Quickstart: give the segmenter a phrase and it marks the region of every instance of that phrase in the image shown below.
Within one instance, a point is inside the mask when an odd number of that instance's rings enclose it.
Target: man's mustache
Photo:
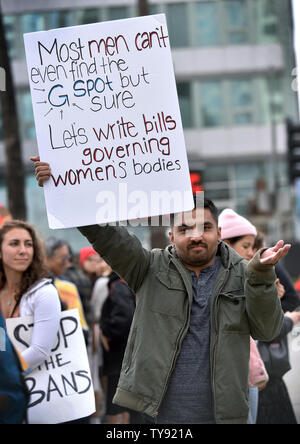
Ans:
[[[188,247],[189,248],[198,247],[196,246],[201,246],[207,248],[207,244],[206,244],[202,242],[191,242]]]

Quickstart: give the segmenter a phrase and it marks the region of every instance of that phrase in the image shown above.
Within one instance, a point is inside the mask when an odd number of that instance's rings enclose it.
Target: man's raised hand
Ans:
[[[288,244],[284,245],[284,241],[280,240],[275,246],[264,251],[260,259],[261,264],[274,265],[276,265],[280,260],[281,259],[287,255],[292,245]]]
[[[38,186],[43,187],[45,181],[49,180],[49,179],[51,175],[51,171],[50,166],[49,164],[45,162],[41,162],[39,156],[37,156],[29,158],[34,163],[36,179],[38,182]]]

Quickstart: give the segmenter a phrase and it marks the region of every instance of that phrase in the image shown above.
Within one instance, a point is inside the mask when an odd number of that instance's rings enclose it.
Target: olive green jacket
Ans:
[[[124,358],[118,388],[114,399],[114,403],[145,413],[155,418],[167,388],[169,377],[172,372],[184,338],[188,330],[193,295],[191,274],[181,262],[172,246],[162,250],[157,249],[150,251],[143,248],[139,240],[127,232],[126,228],[108,226],[102,227],[96,225],[78,228],[99,253],[128,284],[136,294],[136,309]],[[275,283],[276,276],[273,266],[259,264],[260,251],[249,264],[224,243],[220,243],[219,249],[222,265],[218,274],[211,300],[211,369],[215,419],[217,423],[246,423],[248,418],[249,376],[249,340],[250,334],[255,340],[270,341],[279,334],[283,321],[283,314]]]

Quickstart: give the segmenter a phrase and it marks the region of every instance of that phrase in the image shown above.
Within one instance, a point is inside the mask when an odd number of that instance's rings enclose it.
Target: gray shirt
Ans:
[[[219,269],[221,265],[221,258],[217,255],[215,263],[201,271],[199,278],[191,270],[193,285],[193,301],[191,309],[190,325],[187,333],[182,343],[181,350],[176,362],[174,370],[170,378],[167,391],[160,407],[157,419],[157,424],[194,424],[215,423],[213,409],[210,364],[210,322],[211,298]]]

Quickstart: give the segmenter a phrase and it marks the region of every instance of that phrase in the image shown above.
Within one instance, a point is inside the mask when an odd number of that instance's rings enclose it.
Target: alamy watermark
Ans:
[[[1,67],[0,68],[0,93],[2,90],[2,92],[6,91],[6,76],[5,69]]]
[[[0,328],[0,352],[2,352],[6,351],[6,337],[5,330],[2,328]]]
[[[135,227],[140,226],[149,226],[153,227],[160,226],[165,227],[185,225],[187,228],[186,233],[189,237],[196,235],[195,230],[203,232],[204,214],[204,192],[196,192],[195,209],[191,209],[191,197],[189,191],[174,190],[172,191],[153,191],[146,192],[142,190],[129,191],[127,184],[119,184],[117,192],[106,190],[100,191],[96,197],[96,201],[99,205],[96,217],[97,223],[104,225],[110,225],[114,226],[118,225]],[[179,208],[189,208],[187,212],[177,212]],[[162,216],[145,217],[144,214],[158,215]],[[115,220],[121,220],[116,224]]]

